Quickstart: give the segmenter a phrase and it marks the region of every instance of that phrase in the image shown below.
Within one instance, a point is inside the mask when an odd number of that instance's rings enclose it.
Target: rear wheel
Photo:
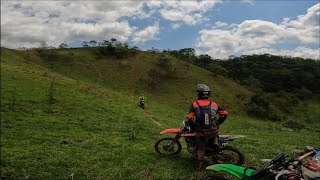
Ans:
[[[178,141],[174,142],[174,144],[171,143],[174,141],[174,138],[163,138],[159,140],[155,143],[155,148],[156,152],[162,155],[166,155],[171,156],[176,155],[181,152],[182,147],[180,142]]]
[[[212,157],[212,161],[216,164],[230,164],[241,165],[244,163],[245,159],[244,155],[236,148],[231,146],[225,146],[220,149],[219,153],[213,155]]]

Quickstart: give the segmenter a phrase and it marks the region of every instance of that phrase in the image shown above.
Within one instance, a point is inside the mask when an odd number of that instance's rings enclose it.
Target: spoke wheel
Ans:
[[[174,138],[162,138],[156,142],[155,147],[156,152],[162,155],[167,155],[169,156],[176,155],[181,151],[182,147],[180,142],[178,141],[177,141],[172,145],[171,145],[174,140]]]
[[[216,164],[229,164],[242,165],[244,162],[245,158],[243,154],[236,148],[230,146],[226,146],[222,148],[221,148],[219,152],[220,153],[215,154],[212,158],[213,162]]]

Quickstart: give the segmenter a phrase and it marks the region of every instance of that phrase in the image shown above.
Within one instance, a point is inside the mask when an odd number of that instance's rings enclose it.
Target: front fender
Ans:
[[[252,173],[256,170],[251,169],[247,169],[243,167],[231,164],[215,164],[217,165],[212,165],[207,167],[206,169],[218,171],[223,171],[227,172],[236,177],[242,179],[246,177],[248,177],[252,175]]]
[[[163,134],[171,133],[178,134],[181,130],[178,128],[168,128],[170,129],[166,129],[160,132],[161,136]]]

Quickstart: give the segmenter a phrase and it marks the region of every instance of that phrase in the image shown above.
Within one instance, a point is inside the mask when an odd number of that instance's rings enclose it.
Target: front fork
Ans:
[[[171,151],[175,143],[179,140],[181,136],[181,132],[176,135],[171,143],[168,148],[168,151]]]

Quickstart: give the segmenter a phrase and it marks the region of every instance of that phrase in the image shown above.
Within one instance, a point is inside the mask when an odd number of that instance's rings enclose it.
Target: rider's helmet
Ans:
[[[199,99],[204,98],[208,98],[210,96],[210,92],[211,92],[209,87],[205,84],[198,84],[197,87],[197,94]]]

